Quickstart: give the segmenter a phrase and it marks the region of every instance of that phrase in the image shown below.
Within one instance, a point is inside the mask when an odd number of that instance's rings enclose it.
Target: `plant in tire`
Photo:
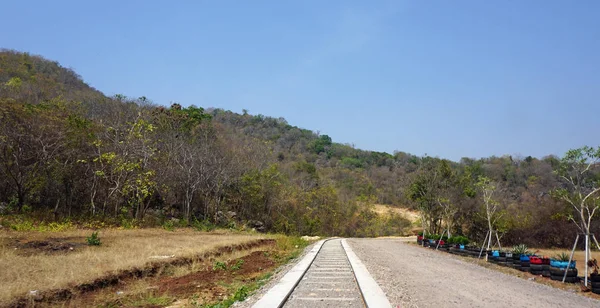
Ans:
[[[588,267],[590,268],[591,272],[590,276],[591,286],[591,290],[593,293],[600,294],[600,276],[598,272],[599,268],[598,263],[596,259],[594,259],[588,261]]]

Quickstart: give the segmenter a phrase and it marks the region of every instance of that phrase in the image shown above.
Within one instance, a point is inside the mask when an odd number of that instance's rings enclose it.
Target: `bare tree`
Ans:
[[[600,158],[600,147],[596,148],[585,146],[581,148],[569,150],[560,161],[556,173],[564,183],[563,187],[554,190],[553,195],[560,200],[570,205],[576,214],[577,219],[572,214],[568,216],[584,235],[586,253],[585,258],[586,271],[585,276],[585,284],[587,287],[587,265],[590,254],[589,242],[590,240],[590,227],[593,218],[600,206],[600,183],[594,173],[594,169],[598,169]]]

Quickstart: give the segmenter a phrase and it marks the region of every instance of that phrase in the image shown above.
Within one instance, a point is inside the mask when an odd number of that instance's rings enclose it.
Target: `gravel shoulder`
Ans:
[[[422,248],[406,243],[404,239],[347,239],[348,243],[386,294],[392,306],[407,307],[568,307],[600,307],[600,301],[511,276],[476,265],[465,262],[451,255]]]

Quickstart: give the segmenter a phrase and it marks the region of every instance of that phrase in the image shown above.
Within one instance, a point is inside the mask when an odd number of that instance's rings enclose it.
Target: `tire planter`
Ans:
[[[505,256],[502,256],[498,257],[498,264],[504,266],[508,265],[507,264],[507,260]]]
[[[549,271],[551,276],[558,276],[563,277],[566,270],[567,274],[567,277],[577,277],[578,272],[576,268],[571,268],[567,270],[566,268],[558,268],[550,266]]]
[[[542,275],[543,268],[541,264],[538,264],[530,263],[530,273],[531,273],[535,275]]]
[[[574,259],[569,266],[569,261],[564,261],[550,260],[550,265],[551,267],[560,268],[566,268],[567,266],[572,269],[576,268],[576,262]]]
[[[542,276],[545,277],[549,277],[551,276],[550,271],[550,266],[548,265],[543,264],[542,267]]]
[[[513,254],[512,259],[512,266],[513,268],[519,270],[521,266],[520,259],[520,255]]]
[[[565,282],[570,283],[575,283],[579,282],[579,277],[575,277],[577,276],[573,277],[566,277]],[[557,281],[561,281],[563,280],[563,276],[559,276],[551,275],[551,279]]]
[[[595,282],[600,282],[600,274],[591,274],[589,278],[590,281]]]
[[[532,271],[541,271],[543,270],[543,266],[540,264],[530,263],[530,267]]]

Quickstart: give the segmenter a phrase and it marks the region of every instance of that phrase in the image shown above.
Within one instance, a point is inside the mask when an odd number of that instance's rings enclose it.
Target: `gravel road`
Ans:
[[[451,255],[422,248],[404,242],[400,239],[351,239],[347,241],[383,290],[394,307],[512,307],[600,307],[600,301],[511,276],[473,264],[467,263]]]

